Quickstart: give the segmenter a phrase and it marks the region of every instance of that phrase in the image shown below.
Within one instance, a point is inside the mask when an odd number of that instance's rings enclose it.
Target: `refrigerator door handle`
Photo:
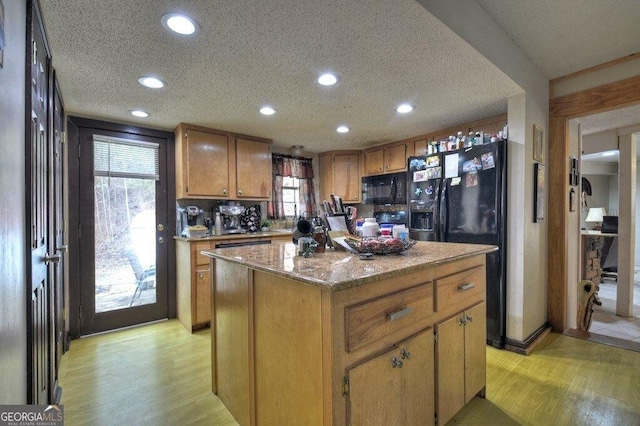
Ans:
[[[446,178],[442,180],[442,190],[440,195],[439,210],[439,234],[438,241],[446,241],[446,234],[445,234],[447,223],[447,216],[446,218],[447,210],[446,200],[447,194],[447,185],[448,179]]]
[[[441,201],[440,196],[441,198],[441,180],[436,187],[435,200],[433,214],[433,224],[432,228],[435,236],[435,241],[442,241],[440,233],[441,232],[440,227],[440,213],[441,209],[440,205]]]

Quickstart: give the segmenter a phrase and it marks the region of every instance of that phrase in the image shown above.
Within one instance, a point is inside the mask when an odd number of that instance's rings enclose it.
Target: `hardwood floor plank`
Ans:
[[[223,404],[211,391],[210,356],[210,330],[204,330],[189,334],[176,319],[125,330],[74,340],[69,351],[61,358],[60,373],[66,425],[219,425],[224,426],[237,424]],[[448,423],[461,425],[640,425],[640,353],[551,333],[529,357],[487,346],[487,399],[475,398]]]
[[[487,347],[487,399],[483,400],[477,398],[454,417],[448,424],[467,425],[489,424],[556,425],[640,425],[640,353],[552,333],[529,357]]]
[[[237,425],[235,421],[218,398],[211,391],[210,356],[210,329],[189,334],[176,319],[89,337],[73,341],[69,351],[63,356],[60,372],[63,389],[62,403],[65,407],[65,425],[105,425],[124,424],[175,425],[199,424],[206,425]]]

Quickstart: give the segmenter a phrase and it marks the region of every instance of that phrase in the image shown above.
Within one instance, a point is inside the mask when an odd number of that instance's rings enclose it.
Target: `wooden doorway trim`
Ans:
[[[569,149],[568,124],[571,119],[629,106],[640,103],[640,76],[626,79],[550,100],[549,109],[549,177],[551,183],[549,187],[548,265],[547,317],[554,331],[561,332],[567,329],[567,309],[568,267],[569,263],[567,247],[569,235],[568,223],[569,217],[569,202],[567,180],[569,169],[568,159]]]

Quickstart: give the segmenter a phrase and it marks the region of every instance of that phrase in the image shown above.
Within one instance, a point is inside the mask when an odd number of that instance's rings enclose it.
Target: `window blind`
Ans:
[[[155,143],[114,138],[107,137],[99,135],[94,135],[93,139],[94,159],[94,176],[129,178],[159,180],[159,144]]]

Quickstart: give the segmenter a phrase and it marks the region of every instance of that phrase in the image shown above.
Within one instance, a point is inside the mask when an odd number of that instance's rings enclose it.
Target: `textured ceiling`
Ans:
[[[334,149],[363,148],[506,112],[506,97],[519,91],[519,87],[414,0],[381,1],[243,0],[233,1],[109,0],[43,0],[41,6],[67,113],[168,129],[185,122],[274,139],[275,146],[303,145],[307,151],[318,152]],[[591,1],[595,14],[580,12],[576,18],[564,7],[556,6],[554,1],[485,1],[480,2],[548,76],[555,77],[625,55],[634,45],[639,52],[638,32],[630,36],[611,32],[594,42],[584,42],[586,33],[601,23],[610,27],[609,16],[620,13],[626,26],[630,12],[638,10],[638,1],[615,0],[616,7],[601,8],[601,2]],[[195,37],[174,36],[164,29],[159,20],[164,13],[181,11],[190,15],[202,26]],[[156,91],[142,87],[136,79],[150,73],[167,81],[167,87]],[[330,89],[316,84],[316,76],[323,71],[336,71],[342,80]],[[414,113],[397,115],[395,106],[402,101],[416,105]],[[269,118],[259,114],[258,109],[267,103],[279,111]],[[127,111],[139,108],[151,113],[147,119],[132,118]],[[352,129],[348,134],[338,134],[334,129],[344,123]],[[577,35],[563,33],[561,23],[568,30],[587,27]],[[557,3],[582,5],[585,1],[565,0]]]
[[[550,80],[596,65],[620,58],[640,51],[640,0],[476,0],[522,49]]]

